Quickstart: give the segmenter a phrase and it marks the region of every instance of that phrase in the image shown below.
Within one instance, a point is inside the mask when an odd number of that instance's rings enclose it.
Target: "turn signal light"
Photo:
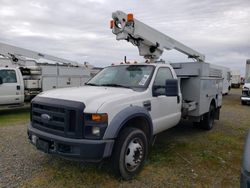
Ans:
[[[128,13],[127,16],[127,21],[129,22],[133,22],[134,21],[133,14],[132,13]]]
[[[99,122],[107,122],[108,120],[108,115],[106,114],[92,114],[92,118],[91,116],[92,121]]]

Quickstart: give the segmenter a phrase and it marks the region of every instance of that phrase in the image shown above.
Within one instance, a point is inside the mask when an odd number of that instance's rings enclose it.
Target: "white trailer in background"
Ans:
[[[250,77],[250,60],[249,58],[246,62],[246,66],[245,75],[245,79],[246,81],[244,82],[250,83],[250,79],[249,81]],[[248,80],[248,81],[247,82],[247,80]]]
[[[241,75],[239,70],[235,70],[231,71],[231,87],[234,88],[240,88],[241,82]]]
[[[79,86],[83,85],[90,77],[90,72],[91,66],[85,64],[81,64],[71,61],[40,53],[9,45],[7,44],[0,43],[0,108],[10,107],[23,105],[25,101],[31,99],[42,91],[46,91],[51,89],[67,87]]]
[[[223,79],[223,88],[222,93],[223,95],[227,95],[230,91],[231,87],[231,72],[230,68],[226,67],[213,64],[209,64],[211,65],[211,68],[219,70],[221,70],[221,74],[223,75],[221,75]]]
[[[241,101],[242,105],[244,105],[250,102],[250,60],[249,58],[246,62],[246,67],[245,78],[245,82],[242,88],[242,92]]]

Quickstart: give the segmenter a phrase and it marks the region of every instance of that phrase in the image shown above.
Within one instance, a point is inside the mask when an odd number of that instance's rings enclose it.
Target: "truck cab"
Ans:
[[[22,75],[19,69],[17,68],[0,67],[0,105],[9,104],[19,104],[24,102],[24,84],[23,82]]]
[[[52,154],[57,154],[64,157],[82,160],[99,161],[106,157],[110,157],[116,144],[115,141],[126,127],[132,126],[142,131],[144,136],[140,144],[136,143],[130,143],[134,153],[139,151],[141,147],[147,148],[154,135],[175,125],[180,121],[181,115],[181,96],[176,75],[172,67],[168,64],[145,64],[125,65],[112,66],[105,68],[92,79],[83,87],[51,90],[40,94],[32,100],[32,107],[31,122],[28,129],[29,140],[39,149]],[[131,166],[137,166],[132,162],[127,163]],[[142,157],[146,156],[145,150]]]

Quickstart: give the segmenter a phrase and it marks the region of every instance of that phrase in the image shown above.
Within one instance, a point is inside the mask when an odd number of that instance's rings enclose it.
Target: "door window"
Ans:
[[[168,68],[159,68],[157,73],[155,79],[153,86],[153,87],[157,88],[157,93],[159,93],[163,95],[165,95],[165,83],[167,79],[173,79],[173,76],[170,69]]]
[[[3,83],[16,83],[17,81],[16,74],[15,70],[11,70],[5,69],[4,70],[0,70],[0,76],[2,79]]]

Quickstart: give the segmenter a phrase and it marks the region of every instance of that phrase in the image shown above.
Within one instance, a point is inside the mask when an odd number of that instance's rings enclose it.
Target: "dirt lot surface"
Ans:
[[[0,187],[131,187],[135,188],[148,187],[239,187],[241,157],[246,133],[250,126],[250,105],[244,107],[240,103],[240,89],[233,89],[229,95],[223,97],[223,107],[221,111],[221,119],[215,123],[214,129],[210,131],[205,131],[193,126],[190,122],[182,122],[177,126],[160,134],[157,139],[155,144],[152,148],[146,164],[140,175],[133,180],[127,182],[118,179],[111,173],[108,165],[104,164],[90,164],[79,162],[72,162],[53,156],[49,156],[35,149],[27,140],[27,123],[16,124],[12,123],[0,127]],[[4,117],[0,115],[0,119]]]

